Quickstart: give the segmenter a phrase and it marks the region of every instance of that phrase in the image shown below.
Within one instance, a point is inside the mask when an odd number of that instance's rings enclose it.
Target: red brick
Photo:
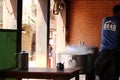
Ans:
[[[88,45],[92,45],[98,47],[99,47],[101,38],[101,26],[102,20],[104,17],[112,15],[112,7],[116,4],[120,2],[120,0],[73,0],[75,1],[70,0],[73,2],[71,3],[70,4],[69,8],[68,12],[69,11],[67,15],[67,26],[69,29],[67,37],[68,39],[67,38],[67,43],[71,44],[80,43],[78,42],[82,41],[86,44]]]

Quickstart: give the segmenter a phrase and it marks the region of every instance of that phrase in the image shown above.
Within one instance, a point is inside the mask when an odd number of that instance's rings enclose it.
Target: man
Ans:
[[[102,28],[102,33],[100,50],[99,55],[95,63],[95,66],[96,74],[99,76],[100,80],[118,80],[119,76],[118,78],[119,74],[118,73],[120,66],[119,68],[120,48],[120,4],[116,5],[113,8],[113,16],[110,16],[103,19]],[[106,72],[108,68],[109,70],[109,67],[111,67],[109,71],[109,75],[107,74],[109,76],[106,76]]]

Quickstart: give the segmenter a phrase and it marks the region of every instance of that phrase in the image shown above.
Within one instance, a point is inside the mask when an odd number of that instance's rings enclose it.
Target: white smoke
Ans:
[[[95,47],[92,46],[79,44],[75,44],[77,45],[70,45],[66,46],[65,50],[59,53],[62,54],[70,54],[73,55],[71,54],[76,55],[82,55],[89,54],[93,54],[94,52],[93,48]]]

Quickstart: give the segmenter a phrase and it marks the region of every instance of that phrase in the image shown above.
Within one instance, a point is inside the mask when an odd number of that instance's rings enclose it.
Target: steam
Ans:
[[[92,46],[80,44],[75,44],[77,45],[70,45],[66,46],[65,50],[60,53],[61,54],[67,54],[76,55],[80,55],[91,54],[95,53],[94,52],[93,48],[95,47]]]
[[[59,62],[64,62],[65,64],[64,63],[65,67],[66,68],[79,67],[80,63],[80,61],[74,58],[76,57],[73,56],[78,55],[78,56],[75,56],[79,58],[79,54],[80,55],[94,54],[94,47],[92,46],[81,44],[77,44],[75,45],[70,45],[66,46],[65,50],[59,53]]]

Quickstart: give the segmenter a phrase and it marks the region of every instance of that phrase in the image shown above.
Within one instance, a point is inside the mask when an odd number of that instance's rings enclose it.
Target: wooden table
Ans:
[[[22,78],[26,78],[37,79],[46,79],[61,80],[69,80],[74,77],[75,77],[75,80],[79,80],[79,74],[80,68],[66,68],[62,71],[59,71],[54,68],[29,68],[28,70],[24,70],[14,69],[0,70],[0,78],[4,80],[4,78],[16,78],[18,80],[22,80]]]

